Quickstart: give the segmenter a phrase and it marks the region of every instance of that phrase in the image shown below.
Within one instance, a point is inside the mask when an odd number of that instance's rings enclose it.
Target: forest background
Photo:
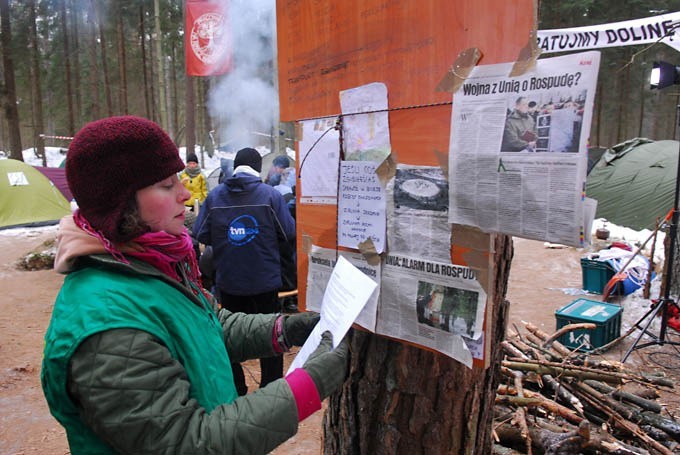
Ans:
[[[2,55],[0,90],[2,113],[0,120],[0,148],[8,157],[22,160],[22,149],[34,147],[38,156],[44,156],[44,145],[68,147],[68,140],[49,136],[71,137],[87,122],[106,116],[132,114],[150,118],[162,125],[180,145],[191,149],[196,145],[210,154],[215,146],[230,152],[243,146],[266,145],[273,151],[292,147],[293,125],[279,123],[275,42],[275,0],[230,0],[230,18],[234,35],[234,67],[229,74],[210,77],[188,77],[185,73],[183,0],[0,0],[0,51]],[[608,147],[635,137],[645,137],[656,140],[677,138],[676,105],[680,104],[680,92],[676,90],[650,90],[648,81],[653,62],[661,59],[680,66],[680,54],[664,43],[603,49],[590,140],[590,146]],[[539,30],[602,24],[652,16],[680,10],[680,0],[539,0]]]

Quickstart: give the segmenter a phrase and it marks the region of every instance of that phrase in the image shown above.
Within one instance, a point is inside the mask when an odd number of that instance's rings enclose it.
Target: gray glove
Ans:
[[[302,346],[320,319],[320,315],[315,312],[304,312],[284,317],[282,328],[284,342],[288,348],[295,346]]]
[[[322,339],[317,348],[309,357],[303,366],[303,368],[310,376],[314,382],[320,397],[323,400],[336,390],[346,379],[348,372],[349,344],[346,336],[341,342],[336,349],[332,350],[332,335],[328,330],[322,334]]]

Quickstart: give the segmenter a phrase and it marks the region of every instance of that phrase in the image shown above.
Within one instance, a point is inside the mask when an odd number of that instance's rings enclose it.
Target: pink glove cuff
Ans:
[[[298,421],[301,421],[321,408],[321,401],[316,387],[312,379],[304,369],[300,368],[294,370],[289,374],[285,378],[293,394],[298,410]]]

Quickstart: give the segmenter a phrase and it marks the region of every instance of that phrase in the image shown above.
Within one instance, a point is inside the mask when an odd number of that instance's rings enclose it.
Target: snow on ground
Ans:
[[[216,150],[211,158],[206,151],[201,152],[201,146],[195,146],[195,153],[202,164],[203,171],[207,175],[213,170],[220,167],[221,159],[234,159],[237,151],[222,151]],[[59,167],[66,155],[66,147],[45,147],[47,158],[47,167]],[[42,159],[37,156],[34,148],[29,148],[22,151],[25,163],[35,166],[43,166]],[[270,153],[270,149],[266,147],[255,147],[263,157]],[[181,159],[186,163],[186,147],[180,147],[179,150]],[[295,150],[287,147],[287,154],[291,159],[295,160]],[[0,152],[0,158],[4,157],[4,152]]]

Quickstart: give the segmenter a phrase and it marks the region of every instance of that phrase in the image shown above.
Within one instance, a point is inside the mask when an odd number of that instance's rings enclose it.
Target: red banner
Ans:
[[[210,76],[224,74],[230,69],[232,57],[231,53],[232,43],[228,18],[228,9],[227,0],[186,0],[185,5],[185,54],[187,76]]]

